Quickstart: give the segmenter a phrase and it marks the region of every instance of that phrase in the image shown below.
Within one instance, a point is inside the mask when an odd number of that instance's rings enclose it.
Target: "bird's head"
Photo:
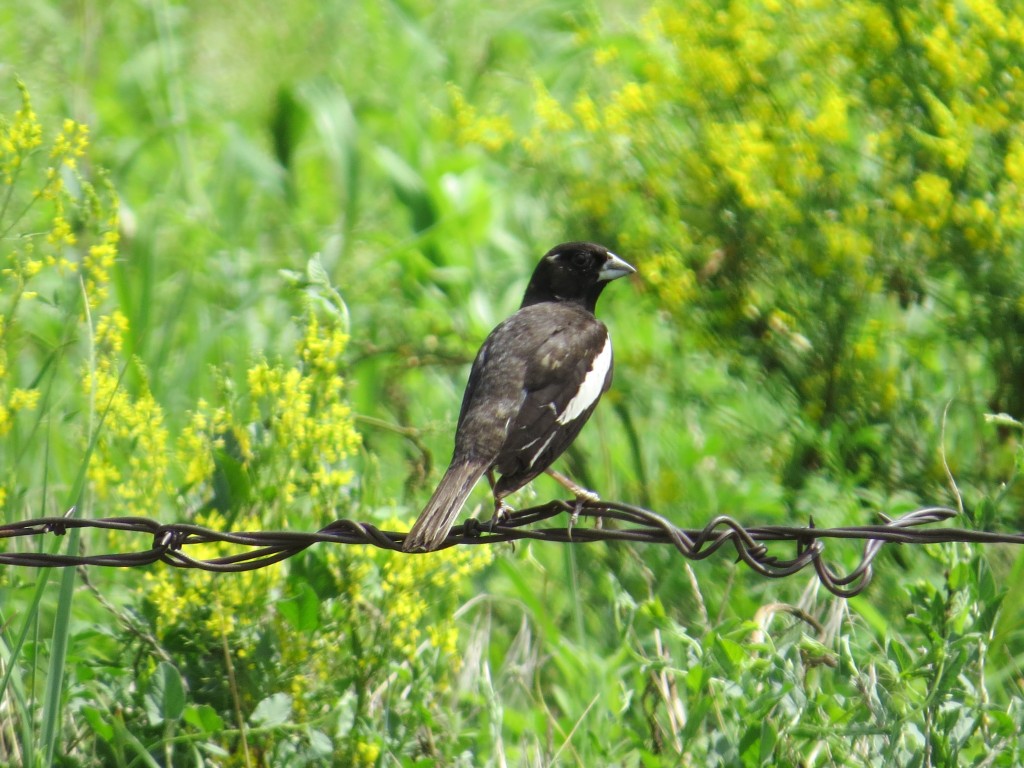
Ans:
[[[570,242],[553,247],[541,260],[535,269],[527,288],[522,306],[551,301],[577,302],[592,312],[595,308],[597,299],[606,284],[612,280],[636,272],[635,268],[601,245],[585,242]]]

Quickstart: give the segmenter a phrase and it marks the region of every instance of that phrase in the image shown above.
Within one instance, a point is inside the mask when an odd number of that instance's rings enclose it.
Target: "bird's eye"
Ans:
[[[589,265],[590,261],[590,257],[586,252],[578,251],[571,254],[570,261],[573,267],[579,268],[583,268]]]

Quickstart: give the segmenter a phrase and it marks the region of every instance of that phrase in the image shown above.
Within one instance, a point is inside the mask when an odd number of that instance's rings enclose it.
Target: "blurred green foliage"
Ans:
[[[339,516],[396,528],[411,522],[445,466],[468,364],[487,331],[517,306],[534,260],[563,239],[597,239],[639,266],[640,277],[607,291],[599,309],[616,339],[617,381],[563,465],[586,486],[698,527],[720,512],[748,522],[858,524],[933,502],[962,506],[962,526],[1019,529],[1024,367],[1024,9],[1019,2],[711,2],[474,4],[465,2],[13,2],[0,7],[0,496],[5,521],[50,514],[141,515],[228,528],[314,529]],[[1016,765],[1020,763],[1020,557],[1013,551],[957,545],[887,551],[869,592],[847,603],[819,593],[812,576],[768,583],[722,558],[687,565],[666,548],[524,546],[503,551],[460,550],[419,557],[322,547],[245,577],[176,571],[0,573],[0,761],[24,765]],[[91,552],[133,545],[101,537],[81,542]],[[560,492],[544,477],[519,502]],[[830,544],[829,557],[854,563],[856,550]]]

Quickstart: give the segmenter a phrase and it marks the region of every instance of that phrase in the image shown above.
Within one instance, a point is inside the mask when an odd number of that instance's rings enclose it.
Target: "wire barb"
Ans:
[[[862,592],[871,582],[873,562],[886,544],[918,544],[952,542],[1024,544],[1023,533],[997,533],[935,526],[957,515],[954,509],[936,506],[919,509],[874,525],[818,529],[811,518],[807,526],[745,526],[728,515],[717,516],[700,529],[681,529],[654,511],[624,503],[599,500],[555,500],[489,521],[469,520],[453,528],[440,548],[462,545],[487,545],[524,539],[576,545],[601,541],[672,545],[684,558],[704,560],[730,544],[739,561],[766,578],[785,578],[811,566],[823,586],[835,595],[849,598]],[[70,567],[74,566],[139,567],[161,561],[171,566],[225,573],[255,570],[284,560],[318,543],[367,545],[400,552],[406,533],[384,531],[369,523],[340,519],[313,533],[288,531],[222,532],[186,523],[164,524],[142,517],[119,517],[88,520],[63,515],[0,525],[0,539],[51,534],[61,536],[74,527],[144,534],[151,538],[151,546],[146,551],[88,555],[0,551],[0,564],[35,567]],[[838,573],[824,559],[826,539],[852,539],[865,541],[859,564],[846,575]],[[220,542],[243,549],[238,553],[205,559],[191,557],[184,552],[189,546]],[[767,543],[794,543],[796,553],[790,560],[770,553]],[[547,522],[564,513],[575,518],[563,527],[543,527]],[[578,524],[588,518],[599,524],[589,528]]]

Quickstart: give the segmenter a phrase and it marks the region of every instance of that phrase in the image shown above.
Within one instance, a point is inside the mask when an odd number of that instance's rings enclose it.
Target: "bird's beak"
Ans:
[[[598,273],[598,282],[610,281],[624,276],[630,274],[636,273],[636,269],[628,263],[613,253],[609,251],[605,261]]]

